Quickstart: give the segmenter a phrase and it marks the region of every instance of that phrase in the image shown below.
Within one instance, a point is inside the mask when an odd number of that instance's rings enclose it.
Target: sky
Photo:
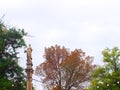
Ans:
[[[33,49],[33,68],[34,68],[43,62],[44,62],[43,53],[44,55],[44,48],[56,45],[65,46],[66,48],[70,48],[70,50],[78,49],[82,49],[87,55],[94,56],[94,63],[101,65],[102,63],[102,58],[101,51],[107,47],[112,48],[117,45],[120,49],[120,39],[119,41],[120,35],[120,1],[118,0],[0,0],[0,17],[4,16],[3,20],[5,21],[6,25],[15,26],[13,27],[24,29],[27,33],[28,31],[28,35],[25,39],[27,44],[31,44]],[[19,61],[20,65],[24,68],[26,67],[26,58],[25,53],[23,53],[24,49],[19,52],[21,52],[20,56],[21,58]],[[37,89],[35,90],[42,90],[42,87],[40,88],[37,87],[36,82],[34,82],[34,86],[35,85]],[[36,76],[33,77],[37,78]]]

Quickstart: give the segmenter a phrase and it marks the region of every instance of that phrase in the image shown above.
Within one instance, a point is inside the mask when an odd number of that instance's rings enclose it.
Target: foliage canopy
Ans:
[[[96,66],[94,65],[92,65],[93,58],[89,56],[86,56],[84,52],[80,49],[75,49],[74,51],[70,51],[70,50],[64,47],[61,47],[57,45],[46,48],[45,49],[45,53],[44,55],[45,61],[36,68],[36,74],[40,76],[42,81],[46,88],[47,87],[48,87],[47,90],[79,90],[83,90],[86,86],[83,85],[86,83],[86,85],[91,78],[91,74],[93,70],[94,70]]]
[[[104,66],[98,67],[93,74],[94,79],[93,79],[89,88],[89,90],[120,90],[120,49],[117,47],[115,47],[111,49],[107,48],[102,51]]]
[[[24,47],[22,46],[26,46],[25,42],[23,37],[27,35],[28,34],[24,32],[24,30],[13,28],[15,27],[9,28],[7,28],[1,20],[0,25],[0,89],[3,90],[25,90],[25,84],[24,75],[22,67],[19,66],[18,61],[19,57],[18,56],[19,52],[17,51],[18,49]]]

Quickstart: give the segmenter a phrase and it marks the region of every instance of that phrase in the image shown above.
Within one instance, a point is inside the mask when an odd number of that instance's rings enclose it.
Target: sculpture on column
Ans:
[[[26,51],[27,55],[27,61],[28,63],[32,63],[32,49],[30,43],[29,46]]]
[[[27,66],[25,70],[27,74],[27,85],[26,83],[27,87],[26,85],[26,90],[32,90],[32,78],[33,70],[32,65],[33,67],[32,60],[32,49],[30,44],[29,46],[25,52],[26,52],[27,62],[26,64]]]

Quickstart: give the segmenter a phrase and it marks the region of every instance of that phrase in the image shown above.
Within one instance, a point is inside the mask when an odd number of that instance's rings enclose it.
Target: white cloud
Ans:
[[[54,39],[59,38],[57,39],[61,38],[64,38],[64,34],[66,33],[60,30],[56,29],[54,30],[49,30],[46,34],[45,36],[49,38],[50,39]]]
[[[11,8],[15,7],[14,8],[20,5],[21,5],[24,0],[0,0],[0,7],[4,8],[2,7],[6,8],[10,8],[13,7]]]

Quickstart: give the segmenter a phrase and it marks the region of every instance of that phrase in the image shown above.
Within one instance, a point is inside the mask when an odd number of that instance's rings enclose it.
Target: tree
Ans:
[[[40,76],[43,83],[48,90],[77,90],[81,90],[85,87],[83,83],[87,83],[91,78],[91,74],[94,69],[95,69],[95,65],[92,65],[93,58],[89,56],[86,56],[84,52],[80,49],[75,49],[75,50],[70,52],[70,50],[64,47],[61,47],[57,45],[53,46],[49,47],[51,48],[45,48],[45,55],[44,53],[45,62],[36,67],[36,75]]]
[[[25,42],[23,37],[27,35],[28,34],[24,32],[24,30],[13,28],[15,27],[9,28],[8,29],[2,21],[0,21],[0,90],[25,90],[25,82],[24,75],[22,67],[19,66],[18,61],[19,58],[18,55],[19,54],[18,49],[24,47],[22,46],[26,46]]]
[[[104,65],[97,68],[93,74],[94,79],[93,79],[89,88],[89,90],[120,90],[120,49],[117,47],[115,47],[112,49],[107,48],[102,51],[103,57],[103,59]]]

